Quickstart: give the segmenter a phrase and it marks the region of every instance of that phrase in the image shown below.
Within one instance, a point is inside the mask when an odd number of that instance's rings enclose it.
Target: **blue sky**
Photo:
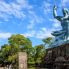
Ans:
[[[52,36],[51,33],[52,31],[61,29],[61,27],[60,22],[53,18],[53,12],[52,14],[53,6],[55,3],[58,7],[58,15],[62,15],[62,10],[61,12],[62,6],[68,8],[69,8],[69,0],[0,0],[0,46],[6,43],[7,43],[7,39],[13,34],[21,34],[25,36],[30,38],[33,44],[33,46],[37,45],[42,43],[41,39],[42,41],[42,39],[47,37]]]

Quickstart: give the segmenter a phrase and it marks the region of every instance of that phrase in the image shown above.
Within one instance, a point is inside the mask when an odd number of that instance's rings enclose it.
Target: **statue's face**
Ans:
[[[69,14],[68,9],[64,8],[63,8],[62,12],[63,10],[63,15],[65,16]]]

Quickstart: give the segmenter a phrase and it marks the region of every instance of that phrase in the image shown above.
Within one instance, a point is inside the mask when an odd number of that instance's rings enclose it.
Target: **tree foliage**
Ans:
[[[50,48],[53,42],[54,42],[54,38],[52,37],[48,37],[41,40],[44,42],[44,46],[47,47],[45,46],[49,47],[50,45]]]
[[[16,35],[12,35],[8,40],[9,44],[12,45],[18,45],[20,49],[21,48],[26,49],[27,48],[31,48],[32,47],[32,43],[29,38],[24,37],[23,35],[18,34]]]
[[[9,38],[8,39],[8,44],[6,44],[1,47],[0,58],[1,60],[0,61],[4,63],[4,62],[13,63],[14,63],[17,57],[17,53],[20,51],[24,51],[28,53],[29,55],[29,52],[32,47],[32,43],[29,38],[24,37],[23,35],[17,34],[18,35],[13,35]],[[29,56],[28,55],[28,57],[29,57]]]
[[[44,57],[45,53],[45,48],[43,44],[39,44],[41,45],[35,46],[36,53],[35,54],[35,59],[36,63],[39,63],[43,60],[40,60]]]
[[[34,64],[37,63],[41,63],[43,56],[44,58],[45,52],[45,46],[42,44],[36,46],[32,46],[32,43],[30,39],[22,35],[18,34],[17,35],[13,35],[9,38],[8,39],[8,44],[4,44],[1,48],[0,53],[0,63],[4,63],[3,64],[8,62],[9,63],[11,64],[16,62],[18,52],[21,52],[19,51],[23,52],[23,51],[27,52],[28,60],[29,65],[30,63]],[[48,43],[50,43],[48,42],[52,39],[50,38],[46,38],[48,39],[43,39],[43,42]]]

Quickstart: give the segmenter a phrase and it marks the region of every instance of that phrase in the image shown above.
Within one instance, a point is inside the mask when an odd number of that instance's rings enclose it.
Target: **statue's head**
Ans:
[[[69,12],[67,8],[64,8],[62,9],[63,13],[64,16],[69,14]]]

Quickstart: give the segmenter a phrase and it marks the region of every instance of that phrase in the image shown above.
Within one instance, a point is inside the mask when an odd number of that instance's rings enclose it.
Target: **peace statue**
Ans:
[[[69,40],[68,38],[69,38],[69,12],[68,9],[64,8],[62,9],[63,16],[59,16],[57,15],[57,7],[56,6],[53,7],[53,16],[54,16],[54,18],[55,18],[60,21],[62,27],[62,30],[59,31],[55,31],[52,33],[52,35],[56,36],[56,37],[59,37],[59,39],[62,39],[62,40]],[[59,36],[60,36],[60,37]]]

